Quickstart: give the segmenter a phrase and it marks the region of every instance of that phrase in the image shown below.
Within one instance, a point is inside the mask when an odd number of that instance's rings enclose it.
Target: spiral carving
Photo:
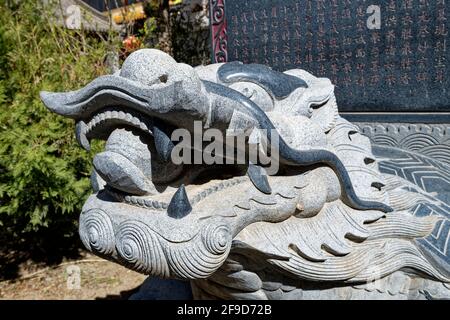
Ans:
[[[80,215],[79,230],[81,240],[87,249],[98,254],[109,256],[113,255],[115,249],[114,232],[112,222],[110,218],[106,212],[100,209],[92,209],[84,212]]]
[[[173,276],[186,279],[206,278],[216,271],[225,260],[231,247],[231,233],[227,226],[221,225],[209,225],[199,234],[187,241],[175,243],[169,241],[154,231],[143,222],[131,220],[127,220],[120,224],[116,233],[116,246],[119,258],[125,265],[139,272],[165,278]]]
[[[224,0],[211,0],[210,7],[211,26],[212,36],[213,56],[214,62],[219,63],[225,62],[228,60],[227,47],[228,37],[227,37],[226,14],[225,9]]]
[[[164,277],[169,277],[169,270],[165,256],[158,235],[154,232],[144,223],[137,221],[125,221],[120,225],[116,234],[116,246],[119,256],[125,263],[135,270],[143,273]]]
[[[175,276],[187,279],[194,279],[207,278],[217,270],[223,263],[228,255],[231,245],[231,233],[227,226],[223,225],[207,225],[202,232],[187,242],[179,243],[175,245],[165,246],[165,251],[168,258],[171,271]]]
[[[214,25],[215,24],[222,23],[225,17],[225,13],[223,1],[217,0],[212,0],[212,4],[211,2],[212,7],[212,11],[213,15],[212,16]]]
[[[202,235],[204,245],[209,252],[213,254],[218,255],[222,254],[226,252],[231,242],[231,235],[230,231],[227,226],[223,225],[217,226],[208,226],[204,231]]]

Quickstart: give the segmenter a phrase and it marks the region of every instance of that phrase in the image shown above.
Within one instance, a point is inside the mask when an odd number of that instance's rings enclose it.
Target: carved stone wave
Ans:
[[[127,219],[113,227],[111,220],[107,213],[99,209],[91,209],[81,214],[80,221],[80,235],[85,246],[91,251],[103,256],[114,257],[130,268],[143,273],[165,278],[170,277],[189,279],[206,278],[219,268],[228,255],[231,245],[231,234],[228,226],[219,223],[209,224],[189,240],[177,243],[168,241],[144,222],[131,219]]]
[[[100,209],[92,209],[81,214],[79,222],[79,231],[81,239],[86,248],[91,251],[106,256],[114,255],[115,251],[114,231],[112,222],[108,214],[104,211]]]
[[[450,165],[450,126],[445,124],[416,124],[394,123],[383,124],[377,123],[357,123],[361,129],[362,133],[366,135],[377,145],[393,147],[418,153],[441,161]]]

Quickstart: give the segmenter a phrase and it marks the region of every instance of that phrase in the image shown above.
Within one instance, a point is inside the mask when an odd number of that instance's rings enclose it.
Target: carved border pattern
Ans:
[[[218,63],[227,62],[228,58],[227,49],[227,44],[228,40],[227,33],[227,27],[225,11],[225,0],[210,0],[210,15],[211,27],[212,49],[213,63]]]
[[[396,123],[367,123],[356,123],[364,134],[370,138],[374,144],[384,146],[397,148],[426,156],[444,163],[450,166],[450,124],[418,124]]]

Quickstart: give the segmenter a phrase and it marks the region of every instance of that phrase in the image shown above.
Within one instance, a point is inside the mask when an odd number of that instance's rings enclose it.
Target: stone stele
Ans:
[[[117,74],[99,77],[80,90],[61,93],[41,92],[41,99],[51,111],[76,120],[76,137],[83,148],[89,149],[91,138],[106,139],[105,150],[95,156],[91,181],[94,192],[87,200],[80,216],[79,233],[86,248],[98,255],[150,276],[190,281],[193,297],[199,299],[439,299],[450,297],[450,270],[448,262],[437,258],[420,240],[433,234],[446,217],[434,215],[421,217],[414,214],[417,204],[434,204],[440,200],[400,177],[380,172],[368,138],[354,125],[339,116],[333,85],[328,79],[315,77],[304,70],[296,69],[280,73],[262,65],[237,63],[215,64],[194,68],[176,61],[160,50],[144,49],[130,54]],[[229,146],[230,137],[242,139],[244,147],[254,146],[263,153],[270,145],[276,153],[266,152],[266,158],[279,162],[277,173],[270,173],[260,159],[222,164],[218,161],[212,164],[173,161],[173,153],[177,146],[171,135],[180,128],[201,140],[199,153],[207,152],[207,144],[195,132],[195,123],[200,123],[202,130],[213,129],[224,138],[219,144]],[[239,153],[233,149],[231,160]],[[222,157],[217,151],[209,156]]]

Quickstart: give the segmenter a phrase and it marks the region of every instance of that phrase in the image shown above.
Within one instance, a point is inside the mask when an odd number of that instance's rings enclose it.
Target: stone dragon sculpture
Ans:
[[[105,150],[95,156],[91,180],[94,191],[83,207],[79,222],[80,236],[85,246],[94,253],[142,273],[157,277],[190,280],[194,298],[247,299],[278,299],[441,298],[450,297],[450,267],[425,249],[418,240],[431,234],[443,217],[415,217],[412,210],[418,203],[438,201],[432,195],[420,190],[401,178],[380,173],[368,138],[360,134],[357,127],[339,116],[333,86],[328,79],[317,78],[299,68],[281,73],[261,65],[246,65],[236,62],[192,68],[157,50],[143,49],[130,54],[117,74],[99,77],[80,90],[64,93],[41,92],[42,101],[52,112],[75,119],[77,140],[85,149],[89,149],[91,138],[106,140]],[[264,164],[252,162],[237,164],[193,164],[172,162],[171,156],[176,144],[171,138],[173,131],[181,128],[193,133],[199,120],[203,127],[219,130],[225,136],[244,136],[246,145],[256,143],[259,148],[276,144],[276,154],[266,154],[280,163],[277,173],[267,174]]]

